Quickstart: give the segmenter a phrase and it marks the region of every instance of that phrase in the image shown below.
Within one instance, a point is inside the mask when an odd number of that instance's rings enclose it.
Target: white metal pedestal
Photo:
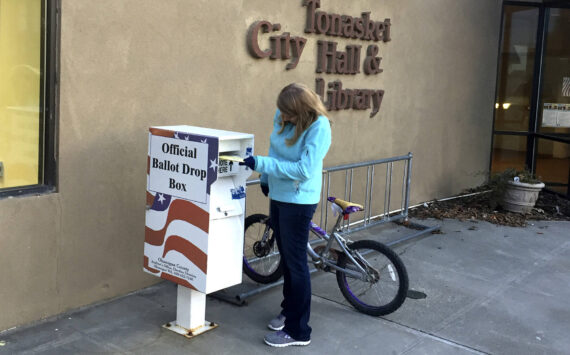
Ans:
[[[218,326],[216,323],[205,321],[206,294],[188,288],[178,284],[177,293],[177,319],[174,321],[163,325],[163,327],[182,335],[188,338],[192,338]]]

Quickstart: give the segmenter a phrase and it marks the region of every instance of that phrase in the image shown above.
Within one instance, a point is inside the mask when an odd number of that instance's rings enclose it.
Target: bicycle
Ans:
[[[326,243],[313,249],[310,242],[307,245],[308,260],[318,269],[329,272],[335,272],[338,285],[345,299],[360,312],[374,316],[386,315],[395,311],[404,303],[407,294],[409,282],[406,269],[400,257],[389,247],[377,241],[369,240],[350,241],[340,235],[340,227],[342,220],[346,220],[351,213],[364,210],[363,206],[333,197],[328,197],[328,201],[332,203],[333,210],[339,214],[330,234],[311,221],[310,232]],[[259,283],[271,283],[277,281],[282,275],[282,263],[272,231],[269,216],[262,214],[255,214],[247,217],[245,222],[243,270],[249,278]],[[341,249],[332,248],[334,241]]]

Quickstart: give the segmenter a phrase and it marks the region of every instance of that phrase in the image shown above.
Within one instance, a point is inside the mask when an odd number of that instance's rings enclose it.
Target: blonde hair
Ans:
[[[327,111],[319,96],[305,85],[298,83],[292,83],[282,89],[277,99],[277,106],[283,115],[296,117],[295,132],[292,138],[286,139],[286,144],[290,146],[296,143],[298,139],[305,130],[309,128],[312,123],[315,122],[320,115],[326,116]],[[282,133],[285,127],[285,123],[281,115],[281,129],[278,134]]]

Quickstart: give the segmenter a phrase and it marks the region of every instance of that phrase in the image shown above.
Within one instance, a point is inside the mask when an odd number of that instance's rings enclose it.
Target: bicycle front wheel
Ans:
[[[338,286],[346,300],[360,312],[374,316],[379,316],[391,313],[398,309],[404,303],[408,289],[408,277],[406,269],[400,258],[393,250],[381,243],[370,240],[361,240],[348,245],[349,250],[355,252],[353,256],[358,263],[367,273],[367,280],[352,277],[343,272],[337,270],[336,274]],[[338,261],[338,266],[353,271],[358,270],[352,261],[345,254],[341,254]]]
[[[251,279],[256,282],[265,284],[277,281],[282,275],[282,267],[281,260],[276,241],[269,223],[269,217],[263,214],[256,214],[248,216],[245,220],[244,241],[243,268],[244,273]],[[266,239],[263,238],[267,231]]]

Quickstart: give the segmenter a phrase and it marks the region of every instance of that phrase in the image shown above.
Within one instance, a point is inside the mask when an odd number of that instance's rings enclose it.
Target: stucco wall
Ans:
[[[314,88],[316,76],[329,82],[339,78],[347,88],[385,89],[385,95],[379,114],[369,119],[369,111],[332,111],[333,144],[324,166],[414,153],[412,203],[450,195],[481,182],[484,176],[477,174],[488,169],[501,5],[498,0],[364,0],[356,1],[322,0],[321,9],[327,12],[355,16],[369,10],[374,20],[392,19],[391,42],[379,44],[383,74],[342,76],[315,73],[316,44],[319,39],[363,46],[362,60],[369,42],[303,33],[306,9],[301,1],[255,0],[232,1],[138,0],[62,0],[61,57],[61,89],[59,127],[59,190],[56,194],[0,200],[0,239],[3,255],[0,259],[0,310],[0,330],[135,290],[160,280],[142,272],[147,143],[148,126],[184,124],[255,133],[256,153],[266,153],[277,91],[289,82],[300,81]],[[281,31],[308,38],[297,69],[285,71],[287,61],[252,58],[246,49],[246,34],[250,25],[259,19],[281,24]],[[268,35],[263,35],[259,44],[267,45]]]

